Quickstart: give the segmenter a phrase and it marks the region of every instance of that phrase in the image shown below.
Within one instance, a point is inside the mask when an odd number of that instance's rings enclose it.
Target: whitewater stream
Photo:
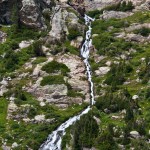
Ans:
[[[66,134],[65,130],[70,126],[74,124],[77,120],[80,120],[80,117],[83,115],[88,113],[91,109],[91,105],[94,105],[95,101],[94,98],[93,85],[92,78],[91,74],[90,65],[88,61],[89,56],[90,48],[92,45],[91,33],[92,29],[91,26],[91,22],[95,20],[94,19],[86,15],[85,14],[84,20],[85,18],[85,23],[88,27],[88,31],[86,33],[86,37],[85,41],[82,46],[81,51],[81,55],[85,64],[87,73],[88,80],[90,85],[90,106],[89,106],[80,114],[71,118],[64,123],[62,124],[54,131],[49,135],[45,143],[41,145],[40,149],[38,150],[61,150],[62,137]]]

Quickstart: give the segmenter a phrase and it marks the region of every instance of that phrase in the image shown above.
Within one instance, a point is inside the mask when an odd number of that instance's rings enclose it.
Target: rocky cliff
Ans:
[[[25,25],[27,25],[33,28],[45,28],[45,21],[43,15],[44,11],[51,11],[52,7],[56,6],[54,1],[44,0],[40,1],[36,0],[28,0],[30,1],[24,0],[3,0],[5,1],[0,1],[0,23],[7,24],[11,24],[15,22],[16,23],[21,23]]]

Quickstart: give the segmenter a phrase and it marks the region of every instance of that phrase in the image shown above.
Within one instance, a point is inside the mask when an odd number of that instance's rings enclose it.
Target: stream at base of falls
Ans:
[[[90,65],[88,61],[90,51],[90,47],[92,46],[91,32],[92,30],[91,26],[91,22],[95,20],[94,19],[86,15],[85,14],[84,20],[85,18],[85,23],[88,27],[88,31],[86,33],[86,37],[85,41],[82,46],[81,51],[81,56],[83,57],[83,61],[86,67],[87,74],[88,80],[90,84],[90,105],[81,113],[80,114],[73,117],[72,117],[64,123],[60,125],[57,129],[50,134],[45,142],[46,143],[43,143],[39,149],[40,150],[61,150],[62,137],[66,134],[65,130],[70,126],[74,124],[77,120],[80,120],[80,117],[85,114],[86,114],[91,110],[91,106],[94,105],[95,101],[94,98],[93,85],[90,67]]]

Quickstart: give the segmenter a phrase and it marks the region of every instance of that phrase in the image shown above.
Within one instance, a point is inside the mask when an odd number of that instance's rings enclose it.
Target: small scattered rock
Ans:
[[[76,47],[76,48],[80,48],[81,44],[82,44],[83,38],[82,36],[78,36],[75,40],[72,40],[70,45]]]
[[[19,48],[21,48],[21,49],[29,47],[34,41],[32,40],[28,41],[23,41],[20,43],[19,44]]]
[[[34,120],[35,118],[35,121],[39,122],[43,122],[45,119],[45,115],[39,115],[35,116]]]
[[[137,95],[135,95],[131,98],[134,100],[138,99],[140,97]]]
[[[98,70],[95,71],[95,73],[97,76],[101,76],[106,74],[110,71],[110,67],[99,67]]]
[[[109,68],[110,67],[112,63],[111,61],[107,61],[106,64]]]
[[[139,138],[140,136],[139,132],[135,131],[131,131],[130,133],[131,137],[135,138]]]
[[[15,142],[12,144],[12,148],[17,148],[19,145]]]
[[[46,105],[44,102],[40,102],[40,106],[42,107]]]

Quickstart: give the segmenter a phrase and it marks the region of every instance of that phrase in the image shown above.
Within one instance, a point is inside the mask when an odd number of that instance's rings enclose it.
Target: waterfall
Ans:
[[[54,131],[49,135],[45,143],[41,145],[40,149],[38,150],[61,150],[62,137],[66,134],[65,130],[70,126],[74,124],[77,120],[80,120],[80,117],[83,115],[88,113],[91,109],[91,108],[89,105],[82,113],[78,115],[71,118],[64,123],[62,124]],[[88,31],[86,33],[86,38],[84,44],[82,45],[81,52],[81,56],[82,56],[84,60],[83,61],[86,67],[87,74],[88,80],[90,84],[90,95],[91,99],[90,104],[93,105],[94,105],[95,101],[94,98],[93,85],[91,72],[90,68],[91,68],[89,63],[88,61],[90,49],[91,45],[92,47],[91,30],[92,30],[91,26],[91,22],[95,20],[92,18],[86,15],[85,14],[84,20],[85,18],[85,23],[88,27]]]

